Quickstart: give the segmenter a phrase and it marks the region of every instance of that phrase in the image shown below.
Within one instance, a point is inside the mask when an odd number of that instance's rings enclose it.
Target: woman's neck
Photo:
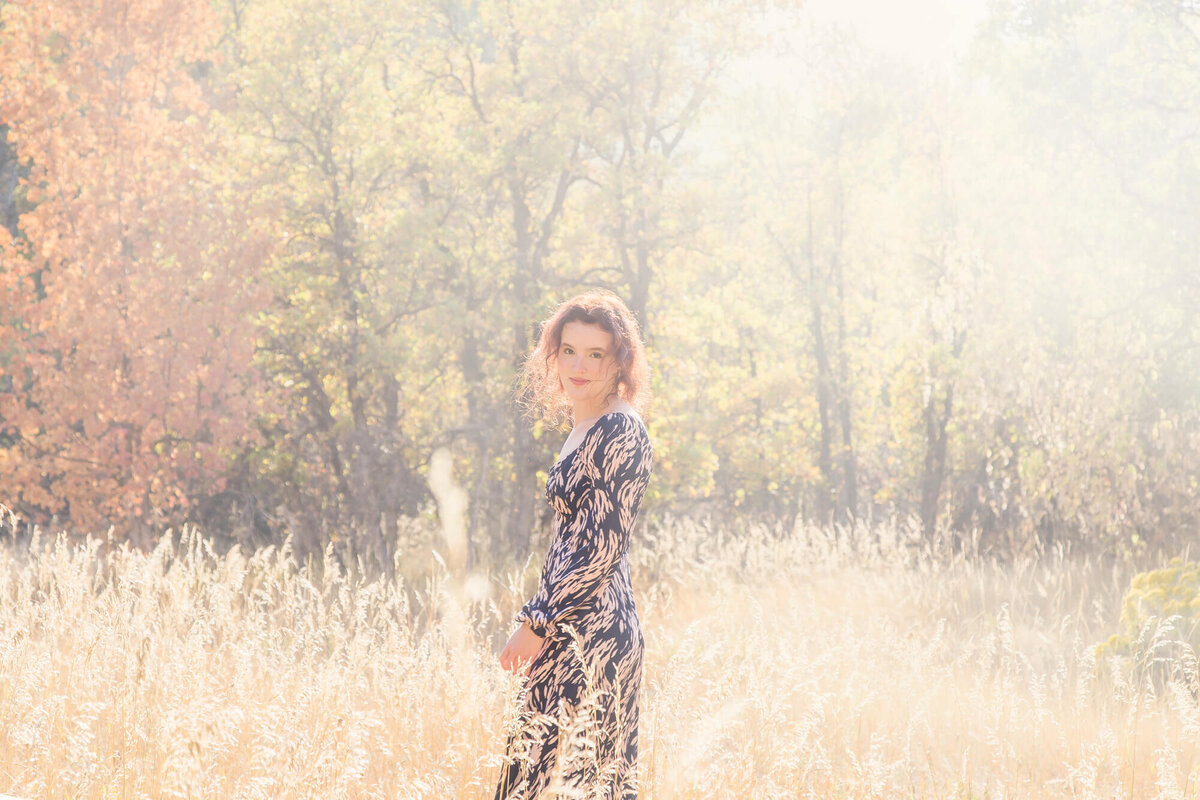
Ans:
[[[605,414],[618,408],[621,402],[618,398],[611,398],[601,403],[584,405],[578,404],[573,407],[573,421],[575,426],[589,425]]]

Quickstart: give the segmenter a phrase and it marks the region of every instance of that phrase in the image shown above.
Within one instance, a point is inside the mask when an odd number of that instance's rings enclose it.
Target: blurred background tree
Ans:
[[[195,81],[187,67],[200,61],[220,33],[206,6],[160,0],[128,5],[122,13],[100,13],[86,4],[9,2],[0,7],[0,114],[7,130],[5,173],[11,188],[15,161],[20,180],[4,205],[20,213],[0,252],[4,315],[0,319],[0,420],[0,482],[10,503],[36,519],[57,517],[75,527],[94,529],[115,522],[139,532],[189,513],[201,497],[221,487],[231,457],[254,440],[251,423],[260,408],[257,374],[251,364],[256,309],[265,302],[255,270],[267,243],[256,220],[245,216]]]
[[[1187,4],[1082,0],[991,3],[961,56],[922,61],[885,51],[812,9],[777,3],[658,0],[641,4],[543,1],[403,3],[392,0],[232,0],[189,8],[173,3],[8,2],[0,6],[0,205],[4,210],[0,332],[0,476],[6,500],[30,520],[76,528],[194,522],[252,546],[293,535],[300,553],[334,544],[345,557],[393,565],[412,519],[436,513],[425,483],[431,453],[447,447],[468,500],[470,558],[520,559],[545,542],[547,512],[538,495],[563,433],[530,426],[512,400],[514,374],[555,303],[585,288],[608,287],[628,300],[649,340],[656,398],[648,418],[658,460],[647,513],[749,518],[783,525],[913,517],[926,538],[1003,553],[1067,544],[1111,551],[1179,543],[1195,529],[1200,443],[1197,109],[1200,18]]]

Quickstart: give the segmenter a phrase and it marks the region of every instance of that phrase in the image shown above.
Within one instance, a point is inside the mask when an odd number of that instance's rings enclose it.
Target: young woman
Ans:
[[[545,494],[555,513],[554,537],[544,562],[537,594],[515,615],[518,626],[499,655],[502,668],[526,676],[519,730],[508,739],[508,757],[494,797],[533,799],[558,775],[566,785],[585,791],[585,796],[629,800],[637,797],[638,700],[644,642],[633,598],[627,554],[630,534],[650,475],[653,455],[647,431],[639,415],[647,397],[648,371],[638,326],[624,303],[612,294],[596,292],[578,296],[561,305],[543,327],[538,345],[526,363],[523,382],[532,415],[561,426],[568,419],[574,425],[549,473]],[[586,723],[586,745],[576,748],[577,737],[559,733],[578,729]]]

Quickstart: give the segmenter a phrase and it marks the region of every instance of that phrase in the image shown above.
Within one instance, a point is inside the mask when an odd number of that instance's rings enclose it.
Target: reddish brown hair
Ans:
[[[550,318],[543,322],[537,345],[524,364],[520,378],[520,399],[530,417],[544,421],[555,427],[562,427],[570,421],[571,407],[566,397],[558,375],[556,363],[564,325],[574,321],[595,325],[612,335],[617,377],[614,394],[625,400],[640,414],[644,414],[649,398],[649,373],[640,330],[635,319],[623,301],[617,295],[603,291],[592,291],[574,297],[561,304]]]

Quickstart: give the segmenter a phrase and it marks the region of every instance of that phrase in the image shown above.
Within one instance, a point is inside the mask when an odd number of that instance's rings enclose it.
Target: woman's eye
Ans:
[[[599,353],[594,353],[592,354],[593,358],[599,359],[603,358],[603,355]]]
[[[571,348],[567,347],[563,347],[562,349],[562,353],[568,355],[572,354],[573,352]]]

